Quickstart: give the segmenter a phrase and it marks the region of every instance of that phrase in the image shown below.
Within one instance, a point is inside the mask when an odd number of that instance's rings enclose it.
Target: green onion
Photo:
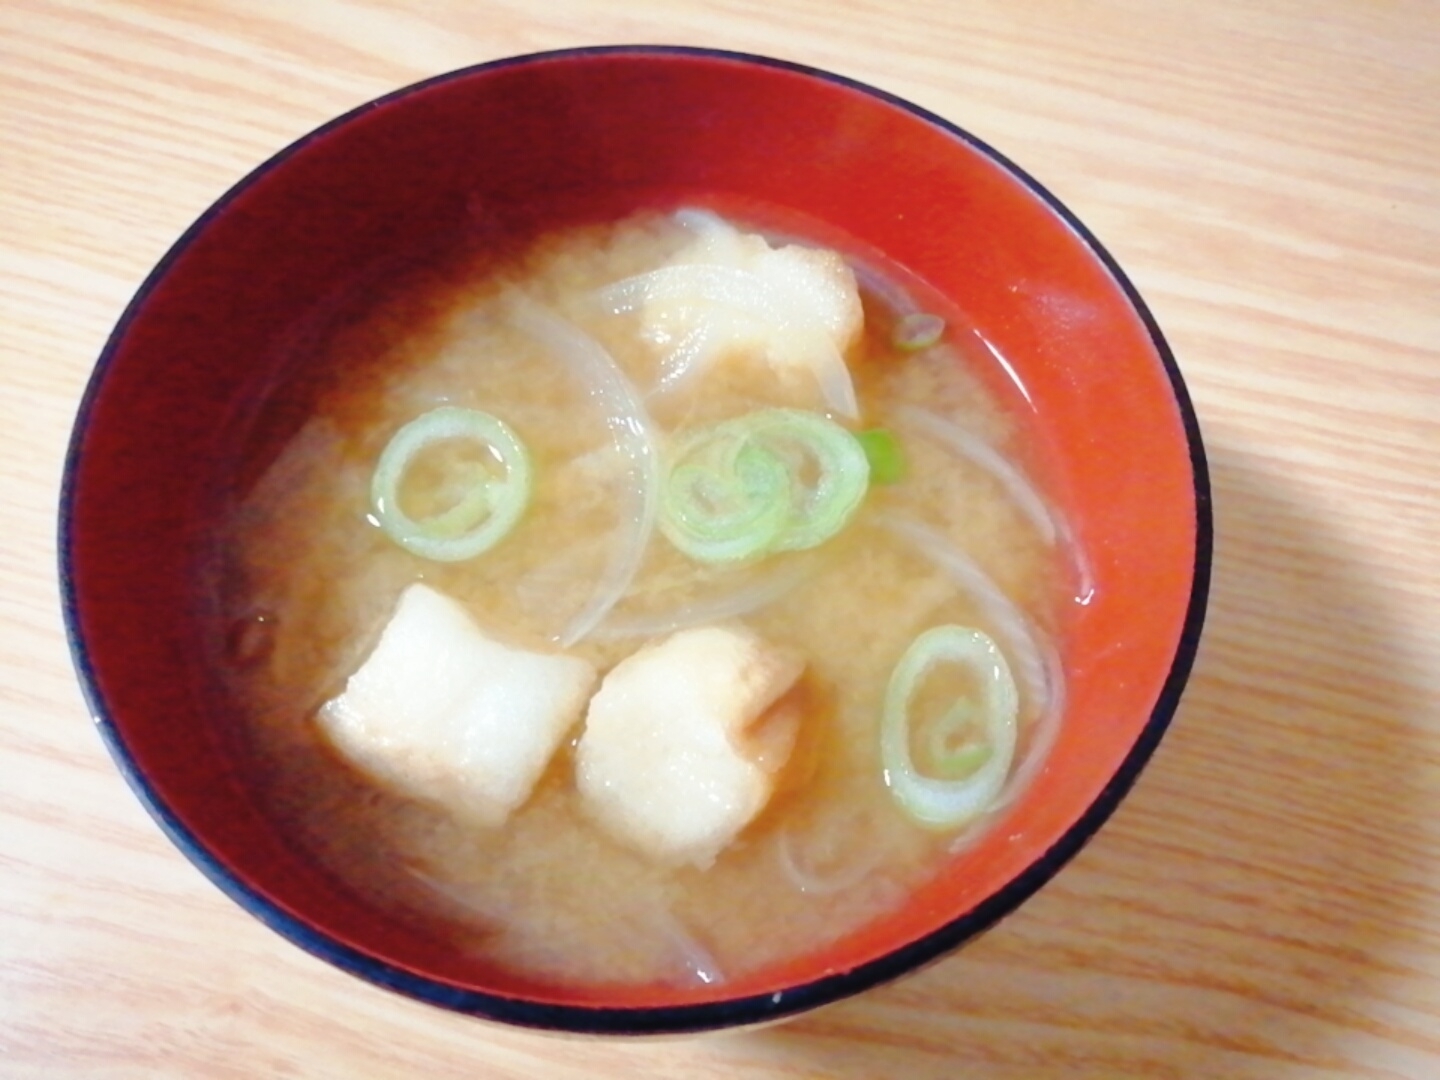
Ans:
[[[898,440],[888,429],[878,428],[861,432],[856,435],[869,463],[871,482],[879,484],[893,484],[902,479],[905,473],[906,462]]]
[[[371,500],[380,526],[396,543],[416,555],[438,561],[468,560],[490,549],[512,530],[527,506],[531,492],[531,467],[527,451],[513,431],[499,419],[477,410],[446,406],[429,411],[400,428],[381,454],[371,484]],[[504,478],[494,478],[484,468],[476,468],[464,496],[441,513],[417,520],[402,510],[398,489],[417,454],[439,442],[463,438],[483,445],[505,468]]]
[[[974,773],[993,753],[987,744],[967,740],[963,738],[971,729],[974,722],[974,706],[969,700],[959,701],[940,719],[929,726],[926,748],[929,766],[932,772],[943,779],[961,779]]]
[[[768,409],[754,412],[694,433],[676,447],[662,497],[659,527],[677,548],[697,561],[712,563],[741,560],[763,554],[815,547],[840,531],[858,507],[868,486],[870,465],[858,440],[842,427],[816,413],[787,409]]]
[[[892,342],[895,347],[906,352],[922,351],[938,343],[945,330],[945,321],[940,317],[931,313],[915,312],[902,317],[895,325],[892,335]]]
[[[1017,738],[1018,691],[1006,660],[994,640],[979,630],[944,624],[922,633],[909,647],[893,671],[887,690],[881,729],[881,749],[886,783],[902,811],[922,825],[934,828],[955,828],[986,812],[1002,791],[1015,753]],[[979,701],[958,700],[932,730],[930,747],[943,777],[923,776],[916,768],[910,750],[911,704],[923,679],[940,663],[968,665],[980,681]],[[976,709],[984,741],[952,746],[956,734],[974,724]]]

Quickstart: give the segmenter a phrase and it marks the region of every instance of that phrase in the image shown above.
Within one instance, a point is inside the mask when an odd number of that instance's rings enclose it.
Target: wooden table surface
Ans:
[[[1440,9],[1433,0],[1181,0],[982,2],[851,0],[409,0],[161,0],[103,3],[6,0],[0,7],[0,450],[5,512],[0,561],[0,1077],[486,1077],[1183,1078],[1440,1077]],[[230,903],[167,843],[125,787],[89,722],[65,651],[55,583],[55,508],[67,431],[91,366],[128,298],[180,231],[247,169],[327,118],[418,78],[501,56],[555,47],[639,41],[707,45],[765,53],[833,70],[904,96],[970,129],[1034,173],[1094,229],[1144,292],[1178,355],[1202,421],[1213,473],[1218,535],[1211,609],[1199,662],[1170,736],[1113,822],[1049,887],[983,941],[918,976],[765,1032],[646,1043],[587,1043],[501,1030],[387,995],[305,956]]]

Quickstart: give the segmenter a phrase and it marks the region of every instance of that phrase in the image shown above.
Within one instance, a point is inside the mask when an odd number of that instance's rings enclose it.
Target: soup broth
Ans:
[[[892,267],[858,266],[865,330],[844,357],[860,409],[847,430],[882,430],[900,474],[875,466],[862,503],[838,534],[812,548],[706,565],[645,528],[645,463],[629,452],[614,415],[614,385],[587,365],[601,348],[636,391],[662,450],[684,433],[772,407],[835,414],[813,382],[778,379],[753,357],[734,355],[687,383],[662,392],[665,357],[637,311],[602,302],[609,286],[664,265],[695,238],[685,215],[644,214],[621,222],[555,233],[516,257],[467,255],[400,276],[353,317],[333,316],[303,343],[294,381],[270,389],[249,421],[230,515],[214,546],[215,648],[267,808],[305,850],[370,903],[539,983],[712,985],[809,953],[891,910],[959,848],[993,825],[1042,762],[1064,694],[1055,648],[1076,562],[1062,520],[1023,478],[1040,465],[1027,419],[1004,399],[977,331]],[[404,589],[418,580],[459,602],[488,634],[519,647],[583,657],[604,673],[647,642],[685,626],[738,623],[805,658],[805,672],[791,696],[803,711],[795,746],[767,805],[707,868],[660,863],[599,829],[575,786],[576,748],[584,722],[567,734],[529,798],[499,827],[479,826],[440,803],[396,792],[355,770],[324,739],[315,717],[371,652]],[[1006,785],[988,813],[945,829],[919,824],[895,799],[881,757],[881,718],[895,665],[924,630],[944,624],[981,629],[1002,648],[1019,691],[1018,744]],[[399,427],[441,405],[479,409],[504,420],[529,449],[534,479],[530,503],[513,531],[479,557],[448,563],[412,555],[377,526],[370,486],[377,460]],[[926,716],[975,691],[964,670],[943,670],[916,692],[910,750],[924,772]],[[465,464],[452,446],[417,460],[408,510],[418,516],[453,499],[443,480]],[[938,342],[895,341],[922,300],[946,319]]]

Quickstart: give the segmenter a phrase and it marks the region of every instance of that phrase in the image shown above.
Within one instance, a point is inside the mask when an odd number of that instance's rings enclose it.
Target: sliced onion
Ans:
[[[469,889],[455,882],[439,878],[412,864],[405,863],[402,867],[408,875],[425,887],[429,892],[466,916],[479,919],[492,925],[502,925],[508,921],[502,912],[497,910],[498,905],[484,903],[477,890]]]
[[[989,809],[1004,788],[1017,743],[1018,691],[1003,653],[990,636],[971,628],[947,625],[928,629],[913,642],[894,669],[886,693],[881,733],[881,749],[886,783],[899,806],[918,823],[932,828],[953,828],[974,820]],[[915,767],[910,750],[911,702],[928,673],[943,662],[967,665],[979,678],[981,689],[981,722],[990,752],[984,763],[963,779],[941,779],[922,775]]]
[[[997,810],[1009,805],[1021,791],[1025,790],[1044,764],[1058,736],[1065,703],[1065,680],[1058,653],[1047,641],[1041,645],[1043,661],[1047,675],[1048,693],[1043,707],[1031,725],[1024,754],[992,809]]]
[[[594,631],[594,636],[605,641],[639,637],[656,637],[690,627],[720,622],[750,614],[772,604],[794,589],[806,576],[807,568],[793,563],[789,563],[736,589],[653,613],[624,616],[613,613]]]
[[[696,432],[680,443],[673,455],[661,506],[660,529],[678,549],[697,561],[713,563],[739,560],[773,552],[808,549],[822,543],[843,528],[858,507],[868,487],[869,462],[854,435],[819,414],[790,409],[769,409],[757,411]],[[819,472],[813,489],[804,485],[799,476],[807,458],[813,460]]]
[[[818,360],[814,368],[822,396],[828,407],[838,414],[852,420],[859,417],[859,405],[849,368],[840,352],[832,345],[828,345],[818,353]]]
[[[1001,486],[1044,543],[1053,546],[1058,543],[1067,553],[1072,566],[1074,597],[1077,603],[1088,604],[1095,593],[1095,582],[1090,561],[1066,519],[1045,501],[1022,472],[1004,458],[988,443],[957,425],[929,411],[912,407],[899,409],[899,418],[919,429],[951,452],[988,472]]]
[[[985,817],[992,817],[1012,804],[1021,792],[1025,791],[1046,762],[1059,734],[1065,703],[1065,681],[1058,653],[1046,642],[1041,642],[1042,660],[1047,674],[1048,692],[1043,709],[1030,725],[1023,754],[1000,793],[990,806]],[[981,818],[955,837],[947,851],[955,854],[973,845],[984,832],[986,822]]]
[[[670,946],[684,971],[684,982],[713,987],[726,981],[724,972],[711,952],[691,931],[687,929],[673,912],[666,908],[655,911],[650,927],[640,928],[644,931],[659,931]]]
[[[562,647],[569,647],[588,636],[629,589],[641,565],[657,519],[660,482],[660,467],[655,426],[633,384],[606,350],[582,330],[532,302],[516,297],[509,303],[509,316],[516,327],[539,343],[584,386],[589,396],[604,412],[615,450],[627,460],[630,482],[628,505],[622,511],[625,520],[624,531],[590,599],[555,638]]]
[[[382,451],[371,484],[371,503],[380,526],[395,542],[416,555],[438,561],[465,561],[490,549],[512,530],[529,503],[532,487],[529,454],[514,432],[498,418],[477,410],[446,406],[431,410],[401,427]],[[423,450],[436,443],[463,438],[488,448],[506,469],[504,479],[480,479],[452,508],[422,519],[412,518],[401,506],[398,489],[413,459]]]
[[[944,534],[930,526],[910,519],[892,518],[881,522],[882,526],[904,539],[943,570],[981,609],[994,632],[1007,647],[1022,688],[1038,710],[1046,709],[1051,693],[1038,632],[1027,617],[970,557],[961,550]]]
[[[1064,709],[1065,679],[1059,655],[1051,643],[973,560],[936,529],[911,519],[897,518],[882,522],[883,526],[912,545],[920,553],[931,560],[979,605],[995,634],[1004,645],[1034,718],[1030,723],[1025,752],[1013,776],[997,800],[995,809],[1010,803],[1042,767],[1057,736]]]
[[[855,887],[868,876],[879,863],[883,848],[870,836],[852,837],[849,845],[854,857],[842,862],[825,872],[807,864],[802,855],[797,857],[790,829],[782,826],[776,837],[776,853],[783,875],[797,891],[813,896],[831,895]]]
[[[987,442],[956,424],[926,410],[914,407],[905,407],[897,411],[905,425],[914,427],[956,455],[982,469],[998,482],[1019,511],[1030,523],[1045,544],[1053,545],[1057,535],[1056,517],[1021,471],[1008,461]]]
[[[1074,599],[1077,604],[1088,605],[1093,600],[1096,590],[1096,585],[1092,565],[1087,553],[1081,545],[1068,522],[1057,515],[1057,528],[1059,542],[1069,554],[1072,565]]]
[[[664,397],[682,389],[705,372],[719,355],[718,351],[714,346],[713,328],[708,324],[703,324],[684,333],[662,361],[660,374],[649,394],[653,397]]]

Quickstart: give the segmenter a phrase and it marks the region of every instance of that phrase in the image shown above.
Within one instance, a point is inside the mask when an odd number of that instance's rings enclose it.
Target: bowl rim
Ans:
[[[667,44],[618,44],[537,51],[474,64],[420,80],[363,103],[311,130],[263,161],[225,191],[175,241],[141,284],[106,341],[77,408],[63,469],[58,514],[59,585],[66,638],[81,688],[96,728],[126,782],[169,839],[222,892],[257,919],[306,952],[372,984],[439,1007],[514,1026],[576,1034],[641,1035],[676,1034],[770,1023],[841,999],[916,971],[984,933],[1056,876],[1113,813],[1151,757],[1174,716],[1197,654],[1208,600],[1213,546],[1213,517],[1208,469],[1198,418],[1173,353],[1141,295],[1097,237],[1041,183],[993,147],[947,119],[887,91],[813,66],[741,51]],[[83,635],[72,564],[72,513],[78,472],[90,416],[117,350],[154,289],[211,221],[252,185],[313,142],[371,110],[441,84],[508,67],[609,55],[719,60],[791,72],[868,95],[940,129],[996,164],[1043,202],[1089,250],[1116,283],[1143,326],[1164,369],[1185,436],[1192,473],[1195,516],[1195,551],[1189,598],[1169,671],[1148,720],[1116,771],[1077,820],[1022,871],[978,905],[927,934],[849,970],[834,972],[780,991],[698,1003],[622,1007],[555,1003],[467,989],[398,967],[342,943],[287,912],[240,881],[173,812],[141,773],[102,695]]]

